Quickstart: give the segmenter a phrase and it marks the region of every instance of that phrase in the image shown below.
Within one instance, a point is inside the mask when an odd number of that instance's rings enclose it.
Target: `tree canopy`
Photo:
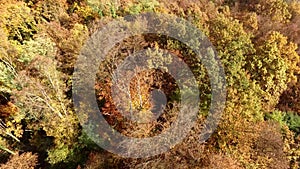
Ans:
[[[271,0],[184,0],[180,1],[174,0],[165,1],[159,0],[32,0],[0,0],[0,168],[140,168],[291,168],[296,169],[300,167],[300,48],[300,5],[299,1]],[[199,87],[200,106],[201,110],[198,114],[197,123],[183,141],[166,152],[157,156],[140,159],[122,158],[103,149],[93,142],[85,130],[75,111],[72,98],[72,87],[74,68],[81,50],[94,33],[112,21],[131,15],[140,14],[146,12],[163,13],[183,18],[191,23],[206,35],[217,52],[225,71],[226,79],[226,105],[217,129],[205,143],[199,143],[199,136],[210,107],[211,97],[211,88],[207,70],[201,61],[197,60],[195,52],[185,44],[171,37],[151,34],[142,34],[125,39],[113,47],[99,66],[98,72],[91,72],[96,74],[95,92],[98,106],[107,122],[123,135],[139,138],[153,137],[167,130],[176,119],[180,105],[180,88],[173,77],[166,72],[154,69],[139,72],[131,79],[129,88],[121,88],[116,104],[111,92],[115,79],[113,72],[126,57],[137,51],[152,48],[146,52],[149,57],[168,62],[172,56],[164,57],[162,51],[167,51],[177,56],[190,67]],[[146,119],[160,116],[150,123],[135,124],[121,115],[117,107],[129,113],[135,113]],[[158,115],[159,105],[151,100],[151,94],[155,90],[166,104],[162,114]],[[179,36],[188,34],[190,30],[179,32]],[[121,102],[127,99],[128,103]],[[153,67],[152,63],[146,63]],[[88,126],[92,129],[96,126]]]

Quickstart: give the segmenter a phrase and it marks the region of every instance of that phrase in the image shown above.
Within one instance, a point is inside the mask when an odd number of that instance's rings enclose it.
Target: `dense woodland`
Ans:
[[[300,164],[300,48],[300,2],[293,0],[172,0],[165,1],[157,0],[0,0],[0,168],[6,169],[19,168],[84,168],[88,169],[105,168],[197,168],[247,168],[298,169]],[[217,129],[205,143],[200,144],[198,140],[203,121],[208,113],[199,113],[198,122],[187,138],[167,152],[153,157],[136,159],[132,158],[123,158],[102,149],[93,142],[83,130],[72,104],[72,75],[74,71],[74,65],[82,47],[93,33],[114,19],[144,12],[153,12],[174,15],[186,19],[205,34],[215,47],[225,69],[227,85],[227,97],[226,106]],[[149,101],[149,91],[155,88],[163,90],[167,97],[168,101],[164,114],[151,124],[135,125],[123,119],[116,109],[109,91],[112,80],[111,73],[115,67],[114,63],[120,62],[128,55],[136,50],[151,47],[165,49],[176,54],[188,64],[199,83],[202,112],[208,112],[210,99],[210,87],[205,68],[199,63],[195,62],[194,54],[183,44],[171,38],[155,35],[140,35],[125,40],[111,50],[108,57],[99,67],[98,80],[95,86],[100,110],[108,121],[115,129],[128,136],[139,137],[149,137],[157,134],[168,128],[176,115],[176,108],[179,103],[178,96],[178,87],[172,78],[164,72],[155,70],[140,72],[131,84],[132,101],[133,107],[138,107],[138,97],[146,104],[140,109],[147,110],[154,104]],[[145,111],[143,117],[152,113]],[[137,87],[137,81],[141,82]]]

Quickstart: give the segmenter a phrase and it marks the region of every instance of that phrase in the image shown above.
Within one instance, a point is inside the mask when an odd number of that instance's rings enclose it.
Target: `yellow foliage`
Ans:
[[[257,12],[265,16],[271,16],[272,20],[275,21],[284,22],[288,22],[292,15],[291,14],[289,11],[287,2],[284,0],[259,0],[259,2],[256,6],[257,10]]]
[[[9,3],[0,5],[0,16],[1,14],[0,25],[1,27],[8,36],[9,40],[17,40],[21,42],[24,40],[26,40],[30,39],[37,30],[35,21],[30,8],[26,6],[26,4],[22,2],[18,2],[14,3]]]

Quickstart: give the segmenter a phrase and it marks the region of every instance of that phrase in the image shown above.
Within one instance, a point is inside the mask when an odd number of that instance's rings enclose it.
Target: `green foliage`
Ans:
[[[73,111],[69,107],[70,101],[66,99],[64,92],[65,90],[65,86],[60,78],[64,77],[56,69],[55,62],[50,58],[44,58],[39,55],[31,65],[30,69],[35,72],[29,75],[24,72],[20,72],[17,79],[22,90],[14,92],[17,100],[17,105],[21,108],[21,112],[27,120],[32,122],[28,126],[29,129],[36,130],[41,129],[45,131],[48,137],[54,137],[54,146],[49,151],[49,162],[54,163],[66,159],[68,154],[72,152],[72,147],[79,131],[77,118],[75,116]]]
[[[120,3],[119,1],[115,0],[87,0],[87,4],[89,5],[90,9],[91,9],[98,13],[99,16],[103,17],[107,16],[115,18],[118,16],[118,12],[121,4]]]
[[[272,113],[268,114],[266,114],[266,118],[269,119],[273,120],[279,123],[281,127],[282,126],[286,125],[285,119],[284,119],[286,115],[286,113],[278,110],[273,111]]]
[[[14,85],[13,80],[15,78],[16,74],[13,66],[3,60],[4,61],[0,62],[0,83],[1,87],[0,88],[0,92],[5,92],[10,93],[13,88],[15,87],[15,83]]]
[[[55,164],[63,161],[67,161],[66,160],[70,154],[71,153],[72,153],[68,147],[69,146],[64,146],[60,147],[56,147],[48,151],[48,156],[47,160],[48,160],[50,164]]]
[[[284,112],[276,110],[270,114],[267,114],[266,117],[268,119],[273,120],[279,123],[281,127],[287,126],[289,129],[290,130],[296,133],[296,135],[300,134],[300,116],[293,112]]]
[[[123,9],[125,13],[130,14],[138,14],[142,12],[154,12],[156,8],[160,5],[158,1],[154,0],[143,0],[139,1],[133,0],[134,1],[130,1]]]
[[[287,112],[285,116],[284,115],[284,120],[288,126],[290,130],[294,131],[297,135],[300,134],[300,116],[293,112]]]
[[[65,93],[66,87],[62,80],[63,74],[56,69],[56,62],[54,61],[55,51],[54,45],[49,38],[42,37],[38,37],[33,40],[24,43],[24,52],[20,55],[20,59],[26,63],[26,69],[18,72],[14,83],[19,86],[19,90],[15,90],[12,92],[16,98],[16,104],[20,109],[18,116],[22,116],[20,119],[26,120],[28,129],[33,131],[41,129],[46,132],[47,137],[54,137],[54,146],[49,149],[49,162],[54,163],[66,159],[68,154],[72,152],[73,146],[72,148],[73,143],[76,139],[79,129],[78,123],[73,111],[69,108],[70,100],[66,99]],[[18,129],[12,129],[16,135],[17,133]]]
[[[47,37],[37,37],[33,39],[28,41],[24,41],[24,42],[22,46],[22,53],[21,53],[19,58],[18,61],[24,63],[24,64],[28,64],[32,61],[39,56],[47,57],[55,59],[54,58],[56,53],[55,46],[54,48],[55,44],[51,41],[51,39]]]
[[[44,124],[40,123],[38,127],[42,127],[46,132],[47,136],[52,137],[54,137],[54,146],[49,149],[48,152],[48,159],[49,163],[54,164],[60,162],[69,162],[68,160],[69,156],[72,156],[73,152],[77,145],[76,144],[79,131],[77,118],[73,115],[69,115],[62,118],[59,118],[51,119],[51,123],[49,120],[44,122]],[[44,117],[48,119],[52,117]]]

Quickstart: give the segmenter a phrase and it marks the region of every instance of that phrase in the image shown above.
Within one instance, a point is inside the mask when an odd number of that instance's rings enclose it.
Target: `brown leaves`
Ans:
[[[17,108],[11,103],[9,98],[2,93],[0,93],[0,118],[7,117],[15,112],[14,110]]]
[[[3,169],[15,169],[19,168],[26,169],[34,169],[37,164],[38,160],[38,156],[36,154],[32,154],[31,152],[27,153],[22,153],[24,154],[19,153],[15,155],[12,156],[9,161],[5,164],[0,165],[0,168]]]
[[[0,104],[0,118],[7,117],[8,117],[15,114],[17,111],[18,113],[18,108],[13,104],[10,102],[5,103],[7,104]]]

